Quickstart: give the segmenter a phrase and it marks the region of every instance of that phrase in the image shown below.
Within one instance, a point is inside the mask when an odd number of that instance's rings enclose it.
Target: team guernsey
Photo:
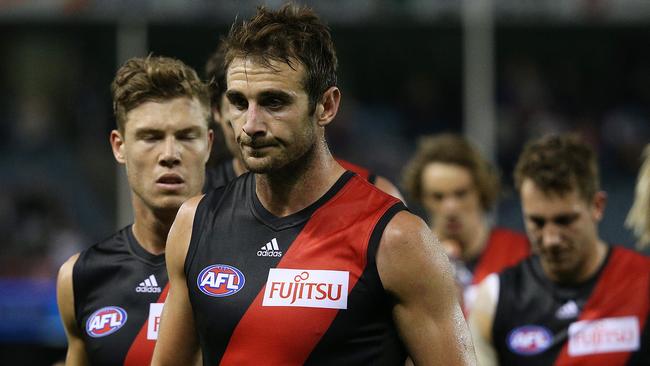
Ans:
[[[375,258],[381,236],[387,224],[394,215],[405,208],[399,200],[384,193],[359,176],[347,170],[326,194],[309,207],[287,217],[276,217],[265,209],[256,195],[254,174],[247,173],[228,185],[206,194],[197,207],[185,267],[190,300],[205,365],[401,365],[406,357],[405,348],[399,338],[391,315],[393,300],[384,290],[379,278]]]
[[[167,293],[168,278],[165,266],[164,255],[153,255],[144,250],[137,242],[132,233],[132,226],[127,226],[106,240],[94,245],[80,254],[73,268],[73,285],[76,323],[81,332],[90,365],[119,365],[132,366],[149,365],[157,336],[163,304]]]
[[[463,295],[463,307],[466,314],[469,313],[474,305],[477,294],[478,284],[491,273],[498,273],[518,263],[530,255],[530,246],[525,235],[505,228],[495,228],[491,230],[489,238],[483,251],[479,257],[475,260],[467,263],[467,269],[460,267],[455,270],[460,271],[466,270],[466,273],[460,273],[458,276],[464,288]]]
[[[507,268],[516,264],[530,255],[530,247],[526,236],[520,233],[504,228],[494,228],[491,232],[486,246],[477,261],[472,265],[473,273],[472,284],[479,284],[488,274],[500,272]]]
[[[237,177],[234,168],[234,163],[233,159],[226,159],[218,164],[207,167],[204,187],[203,192],[207,192],[213,189],[226,185]],[[337,162],[344,168],[357,174],[365,180],[369,181],[370,183],[374,184],[376,180],[376,175],[367,169],[357,165],[341,159],[337,159]]]
[[[615,246],[610,248],[607,258],[595,276],[578,287],[562,287],[550,281],[543,275],[539,258],[534,256],[499,274],[499,291],[498,302],[494,319],[492,339],[501,365],[605,365],[609,366],[626,365],[650,365],[648,314],[650,310],[650,259],[630,250]]]

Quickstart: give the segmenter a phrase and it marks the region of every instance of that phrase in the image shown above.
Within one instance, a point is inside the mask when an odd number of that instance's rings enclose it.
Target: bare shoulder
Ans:
[[[427,278],[427,282],[440,280],[445,281],[452,278],[451,266],[438,241],[424,221],[417,216],[406,211],[401,211],[394,216],[388,224],[382,236],[377,254],[377,264],[381,279],[386,290],[391,292],[398,291],[404,286],[403,281],[407,280],[414,284],[418,281],[411,281],[418,278]]]
[[[184,202],[179,209],[175,221],[193,220],[196,210],[201,200],[203,199],[204,195],[199,195],[191,198]]]
[[[57,302],[62,320],[68,334],[75,336],[78,332],[75,325],[74,306],[73,271],[75,263],[76,263],[80,253],[78,253],[70,257],[60,268],[57,277]]]
[[[58,273],[57,280],[57,288],[59,288],[59,291],[64,287],[70,286],[70,290],[71,289],[73,278],[72,280],[74,266],[76,263],[80,253],[72,255],[66,262],[64,262],[61,266]]]
[[[384,192],[393,196],[399,199],[403,202],[405,201],[398,188],[391,182],[386,178],[382,176],[377,176],[375,182],[375,186]]]
[[[198,206],[204,195],[200,195],[191,198],[183,203],[178,212],[168,235],[166,247],[166,260],[168,264],[168,271],[170,266],[179,266],[182,268],[189,246],[195,214]]]
[[[430,253],[436,252],[435,247],[440,247],[439,243],[424,221],[419,217],[407,211],[399,211],[390,221],[386,227],[382,236],[379,252],[383,255],[400,257],[411,251],[418,251],[423,250]]]

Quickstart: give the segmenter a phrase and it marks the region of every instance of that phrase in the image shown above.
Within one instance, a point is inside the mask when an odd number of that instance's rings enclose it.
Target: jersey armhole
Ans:
[[[72,280],[73,300],[73,313],[75,318],[75,322],[79,328],[79,329],[83,329],[81,322],[81,317],[79,313],[81,306],[81,301],[82,299],[78,296],[83,292],[81,288],[82,286],[81,279],[85,277],[83,273],[83,264],[86,254],[89,249],[86,249],[81,252],[77,258],[73,266],[71,280]]]
[[[205,211],[209,209],[212,205],[210,203],[219,201],[222,196],[227,186],[221,186],[204,195],[198,204],[194,215],[190,240],[184,264],[184,273],[188,279],[188,273],[197,251],[201,236],[202,231],[201,229],[204,225],[206,214],[205,216]]]
[[[377,269],[376,256],[382,236],[386,227],[392,218],[398,213],[402,211],[409,211],[407,207],[400,201],[393,204],[381,217],[373,229],[369,241],[367,249],[367,265],[369,269],[369,274],[375,279],[383,293],[383,285]]]

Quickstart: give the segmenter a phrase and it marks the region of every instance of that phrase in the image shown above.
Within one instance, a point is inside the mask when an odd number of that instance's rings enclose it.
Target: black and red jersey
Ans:
[[[287,217],[276,217],[265,209],[255,193],[255,179],[253,174],[245,174],[227,186],[207,194],[198,205],[185,265],[189,294],[205,365],[402,365],[406,357],[405,349],[398,336],[392,316],[393,299],[385,292],[378,275],[375,258],[381,236],[387,224],[396,213],[405,208],[399,200],[386,194],[351,172],[345,172],[326,194],[309,207]]]
[[[500,272],[505,269],[516,264],[530,255],[530,247],[527,238],[524,234],[503,228],[494,228],[491,232],[486,245],[473,267],[473,276],[472,283],[477,284],[490,274]]]
[[[154,255],[149,253],[138,244],[132,233],[131,226],[127,226],[109,238],[89,248],[81,253],[73,268],[73,286],[76,323],[81,332],[90,365],[116,365],[135,366],[146,365],[150,363],[157,335],[161,312],[167,291],[168,278],[165,266],[164,255]]]
[[[375,184],[377,176],[372,172],[370,170],[342,159],[336,158],[336,161],[345,169],[351,171],[355,173],[365,180],[366,180],[372,184]]]
[[[491,273],[498,273],[509,267],[514,265],[530,255],[530,246],[525,235],[505,228],[495,228],[491,230],[486,246],[478,257],[478,258],[468,263],[457,264],[456,271],[461,271],[461,273],[457,273],[457,278],[463,288],[463,309],[466,315],[469,314],[474,306],[477,294],[478,284]]]
[[[603,265],[593,277],[579,286],[564,287],[549,280],[544,274],[538,257],[534,256],[499,274],[499,296],[493,324],[492,339],[501,365],[605,365],[609,366],[626,365],[650,365],[648,314],[650,310],[650,259],[630,250],[619,247],[611,247]]]
[[[207,192],[218,187],[227,185],[230,181],[234,180],[237,176],[235,172],[233,159],[227,159],[216,165],[206,167],[206,171],[205,182],[203,192]],[[336,158],[337,161],[344,169],[349,170],[357,174],[365,180],[369,181],[370,183],[374,184],[376,180],[376,175],[369,170],[360,166],[341,159]]]

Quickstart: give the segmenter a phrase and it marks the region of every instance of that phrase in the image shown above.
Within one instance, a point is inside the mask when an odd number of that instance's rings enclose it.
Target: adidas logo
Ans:
[[[152,274],[146,279],[138,285],[135,290],[140,293],[159,293],[162,291],[158,284],[154,275]]]
[[[270,242],[266,243],[261,249],[257,251],[257,256],[260,257],[281,257],[283,253],[279,249],[278,243],[276,238],[273,238]]]
[[[569,319],[574,318],[578,316],[579,310],[578,305],[572,300],[570,300],[567,302],[559,308],[558,309],[555,314],[556,318],[561,319]]]

